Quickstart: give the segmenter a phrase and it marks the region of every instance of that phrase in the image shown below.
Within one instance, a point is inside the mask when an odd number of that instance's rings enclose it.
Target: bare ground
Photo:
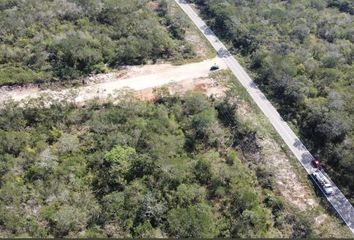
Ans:
[[[267,138],[259,139],[260,144],[264,150],[264,157],[267,163],[273,170],[276,169],[276,173],[274,176],[278,189],[278,190],[284,198],[298,208],[299,210],[304,211],[312,208],[318,205],[307,186],[303,185],[299,179],[290,162],[286,155],[279,146],[273,139]]]
[[[93,76],[87,79],[88,84],[74,89],[46,90],[42,90],[36,86],[32,86],[21,88],[10,89],[4,88],[0,89],[0,103],[12,99],[16,101],[28,100],[32,98],[37,98],[42,96],[49,95],[59,100],[64,98],[73,91],[75,96],[74,101],[77,103],[83,102],[94,98],[105,99],[116,94],[117,91],[124,88],[129,88],[135,90],[139,90],[157,87],[173,82],[180,82],[186,80],[208,77],[210,68],[214,63],[218,64],[221,68],[227,68],[220,58],[215,58],[199,62],[176,66],[169,64],[161,64],[138,66],[130,67],[124,70],[105,74],[101,74]]]
[[[266,165],[275,172],[274,176],[276,183],[277,189],[282,196],[290,203],[301,211],[312,208],[318,205],[307,186],[301,182],[287,156],[276,141],[264,131],[257,131],[258,135],[258,142],[263,150],[262,155]],[[255,114],[249,104],[241,100],[238,109],[238,113],[242,120],[251,123],[257,130],[265,127],[259,118]]]
[[[188,91],[196,91],[204,93],[209,96],[220,97],[224,97],[226,88],[222,86],[213,79],[208,77],[200,78],[190,80],[186,80],[174,83],[171,83],[165,86],[164,87],[168,90],[170,94],[182,94]],[[142,89],[144,90],[137,91],[137,95],[140,99],[145,100],[152,100],[156,97],[154,93],[155,88]]]
[[[193,51],[196,55],[196,59],[207,59],[212,57],[216,55],[215,51],[214,50],[209,43],[205,38],[199,31],[193,23],[189,23],[191,24],[189,26],[185,28],[185,35],[184,40],[191,44]],[[171,9],[172,14],[176,14],[179,15],[184,16],[187,21],[189,21],[189,19],[176,3],[172,0],[170,2]]]

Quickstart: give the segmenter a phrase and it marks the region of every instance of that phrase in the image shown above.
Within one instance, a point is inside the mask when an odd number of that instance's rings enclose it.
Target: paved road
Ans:
[[[311,162],[314,158],[287,124],[282,118],[277,111],[267,99],[240,64],[237,61],[228,51],[224,45],[219,40],[212,31],[187,3],[183,0],[175,0],[182,9],[190,18],[211,44],[217,52],[218,56],[222,58],[230,69],[240,82],[246,89],[254,101],[270,121],[273,126],[308,173],[309,175],[313,170]],[[318,186],[324,195],[338,213],[349,228],[354,234],[354,209],[353,207],[342,193],[332,181],[334,188],[334,193],[330,196],[326,196],[321,188]]]

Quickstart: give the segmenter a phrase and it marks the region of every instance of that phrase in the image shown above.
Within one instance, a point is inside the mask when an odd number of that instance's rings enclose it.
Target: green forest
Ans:
[[[325,168],[344,193],[354,204],[354,107],[354,67],[353,63],[354,53],[354,2],[350,0],[300,0],[288,1],[272,0],[264,1],[194,0],[208,24],[227,44],[231,52],[246,62],[249,70],[253,75],[256,82],[277,107],[283,117],[296,128],[305,144],[315,156],[320,158]]]
[[[59,82],[76,79],[87,74],[104,72],[111,68],[116,68],[123,65],[140,64],[144,63],[148,60],[155,61],[159,59],[184,59],[193,56],[190,45],[183,40],[183,31],[181,27],[181,21],[177,18],[173,18],[163,7],[155,9],[149,5],[152,1],[130,0],[57,0],[53,1],[45,0],[0,0],[0,85],[14,85],[30,83]]]
[[[91,101],[79,106],[69,101],[58,101],[47,96],[25,102],[7,102],[0,107],[0,237],[55,237],[60,238],[127,237],[144,238],[171,237],[175,238],[256,237],[310,238],[322,236],[312,217],[283,200],[277,189],[272,169],[265,162],[261,147],[257,141],[259,131],[243,121],[237,112],[241,91],[228,90],[225,97],[214,99],[196,91],[174,96],[164,88],[154,91],[156,98],[150,101],[139,100],[134,93],[127,90],[121,92],[110,102]],[[350,0],[189,0],[195,3],[211,28],[223,39],[234,55],[243,60],[257,83],[272,100],[283,116],[299,133],[309,149],[322,160],[325,168],[354,204],[354,113],[353,109],[354,3]],[[181,61],[195,57],[192,46],[185,40],[186,18],[173,10],[170,0],[0,0],[0,87],[48,83],[62,84],[73,83],[91,74],[104,73],[123,66],[170,61]],[[227,76],[221,74],[219,84]]]
[[[154,103],[137,100],[130,92],[120,95],[118,105],[89,103],[84,108],[63,102],[55,102],[48,108],[44,107],[46,101],[36,100],[21,106],[16,103],[8,103],[0,112],[0,236],[5,237],[205,237],[308,237],[314,234],[308,219],[285,208],[285,203],[272,193],[273,185],[272,176],[260,165],[249,169],[245,164],[247,152],[256,152],[260,150],[255,144],[255,133],[239,122],[232,94],[224,99],[216,100],[199,93],[188,92],[183,96],[174,96],[161,91]]]

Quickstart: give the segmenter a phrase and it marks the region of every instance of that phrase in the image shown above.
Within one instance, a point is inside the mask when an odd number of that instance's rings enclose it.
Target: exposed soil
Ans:
[[[86,79],[87,85],[76,88],[53,90],[42,90],[36,86],[21,87],[13,89],[3,88],[0,89],[0,103],[12,99],[16,101],[28,100],[32,98],[36,98],[47,95],[59,100],[65,98],[72,93],[74,102],[78,103],[86,101],[94,98],[105,99],[110,97],[116,95],[116,92],[124,88],[129,88],[135,90],[141,90],[149,88],[159,87],[166,84],[174,82],[181,82],[181,81],[208,77],[210,67],[215,63],[219,65],[221,69],[226,68],[226,67],[222,60],[218,58],[214,58],[200,62],[176,66],[169,64],[160,64],[128,67],[124,70],[105,74],[99,74]]]
[[[272,139],[268,138],[260,139],[259,138],[259,142],[265,152],[263,157],[266,161],[266,163],[269,167],[275,171],[274,177],[279,191],[284,198],[295,206],[300,210],[303,211],[307,209],[310,209],[318,205],[318,204],[312,196],[310,189],[307,188],[306,185],[302,184],[288,158],[276,142]]]
[[[185,40],[191,44],[192,46],[193,51],[197,54],[196,55],[202,58],[203,58],[207,57],[208,53],[208,47],[206,42],[204,41],[206,40],[201,39],[201,37],[191,29],[187,29],[186,32],[185,36]]]
[[[196,55],[199,58],[204,59],[210,57],[208,55],[211,48],[208,44],[207,40],[200,34],[198,29],[192,24],[194,23],[189,23],[191,24],[189,27],[185,28],[185,33],[184,40],[191,44],[193,51]],[[174,12],[180,11],[183,16],[185,14],[184,13],[178,6],[174,1],[171,1],[171,7],[172,13],[176,13]],[[213,48],[212,51],[214,51]]]
[[[218,84],[214,79],[206,77],[207,78],[201,78],[189,80],[186,80],[174,83],[169,84],[164,87],[168,90],[170,94],[182,94],[188,91],[196,91],[204,93],[209,96],[220,97],[224,97],[226,88]],[[143,100],[152,100],[156,97],[154,93],[154,88],[151,88],[138,91],[137,94],[138,97]]]
[[[313,208],[318,205],[318,204],[312,196],[311,191],[306,185],[301,182],[290,161],[291,161],[284,152],[276,141],[265,133],[261,133],[258,130],[258,137],[257,141],[263,150],[263,158],[264,162],[269,168],[273,170],[277,189],[282,196],[289,202],[301,211]],[[256,115],[248,103],[240,101],[237,111],[243,120],[252,122],[252,124],[258,128],[263,128],[266,126],[259,126],[263,123],[253,115]]]

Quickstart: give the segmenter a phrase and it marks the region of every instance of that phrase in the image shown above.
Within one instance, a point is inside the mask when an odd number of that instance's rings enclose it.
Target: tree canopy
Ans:
[[[229,112],[228,119],[219,118],[221,112],[228,111],[230,104],[226,99],[212,100],[201,94],[190,92],[183,96],[162,95],[154,102],[141,102],[129,94],[119,97],[117,106],[110,103],[98,105],[94,102],[80,108],[69,103],[52,101],[52,105],[45,107],[40,99],[26,104],[9,103],[0,110],[0,236],[5,237],[252,237],[311,236],[311,228],[293,212],[285,211],[281,207],[282,201],[275,196],[263,182],[272,177],[259,174],[246,166],[248,148],[243,148],[242,141],[248,141],[254,133],[246,130],[239,121],[235,112]],[[304,231],[297,231],[296,226],[302,226]]]
[[[0,85],[7,85],[72,80],[93,73],[105,72],[109,67],[113,68],[123,65],[141,64],[151,60],[187,57],[192,55],[191,48],[183,39],[182,27],[178,24],[171,29],[169,21],[169,14],[162,11],[158,11],[149,6],[149,1],[134,0],[130,1],[120,0],[115,1],[107,0],[57,0],[53,1],[43,0],[5,0],[0,2]]]
[[[280,112],[283,118],[298,128],[302,139],[314,155],[318,155],[327,171],[345,194],[353,203],[354,181],[352,171],[354,164],[354,120],[353,103],[354,89],[353,85],[354,29],[353,12],[354,2],[345,0],[310,0],[288,1],[275,0],[265,1],[198,0],[193,0],[200,9],[204,17],[215,32],[227,42],[231,52],[244,60],[248,67],[249,71],[253,72],[255,81],[273,102]]]

